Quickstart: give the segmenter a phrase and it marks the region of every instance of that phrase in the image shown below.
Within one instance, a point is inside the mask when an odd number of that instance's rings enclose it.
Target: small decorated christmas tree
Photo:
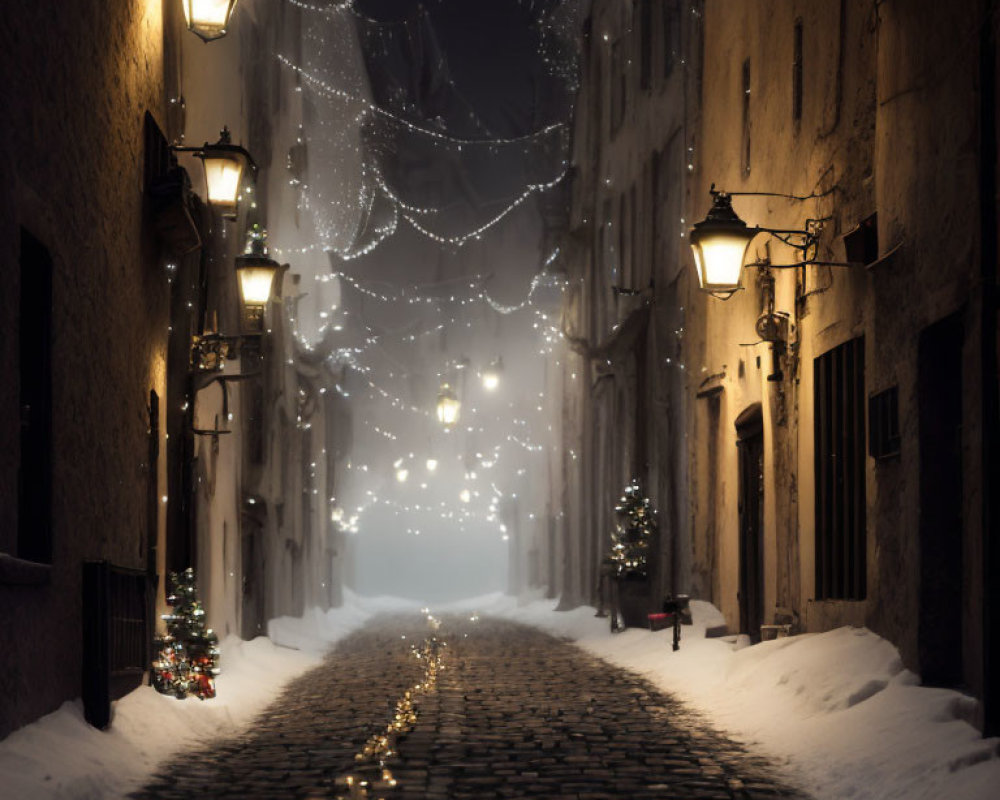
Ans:
[[[182,574],[170,573],[171,592],[166,598],[173,611],[162,616],[167,626],[166,636],[156,638],[157,657],[153,665],[153,685],[160,693],[175,695],[179,700],[193,694],[201,699],[215,697],[214,677],[219,673],[219,656],[217,635],[205,626],[205,613],[197,597],[194,569],[188,568]]]
[[[615,510],[618,520],[611,536],[611,548],[608,560],[612,565],[617,577],[630,576],[644,578],[648,577],[648,556],[650,544],[657,527],[656,512],[652,507],[648,498],[644,496],[638,480],[634,478],[626,488]]]

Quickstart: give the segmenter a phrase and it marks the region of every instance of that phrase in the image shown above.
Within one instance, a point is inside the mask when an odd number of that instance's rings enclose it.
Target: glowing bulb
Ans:
[[[406,481],[408,477],[408,470],[404,468],[401,468],[396,470],[396,478],[398,482],[402,483]]]
[[[426,460],[426,469],[431,472],[433,472],[437,469],[438,463],[436,459],[431,458]]]
[[[468,503],[471,499],[471,492],[467,489],[463,489],[460,493],[460,500],[464,503]]]

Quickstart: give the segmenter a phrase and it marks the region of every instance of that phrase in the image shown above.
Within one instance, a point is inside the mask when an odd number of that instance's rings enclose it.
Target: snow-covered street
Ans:
[[[997,739],[983,739],[967,721],[971,702],[957,692],[919,687],[890,644],[864,629],[843,628],[825,633],[796,636],[747,647],[740,641],[704,638],[705,629],[718,623],[718,614],[709,604],[693,601],[694,626],[684,626],[680,650],[672,653],[669,633],[631,629],[611,635],[606,619],[596,618],[591,607],[556,613],[553,601],[518,602],[515,598],[496,595],[432,609],[435,614],[481,615],[525,623],[572,642],[609,663],[639,673],[658,688],[678,698],[713,727],[743,743],[774,766],[774,776],[820,800],[840,798],[884,798],[982,800],[994,797],[1000,778]],[[178,701],[142,686],[115,704],[113,726],[104,733],[85,724],[77,701],[11,735],[0,744],[1,795],[12,800],[75,800],[122,797],[145,783],[158,764],[186,748],[207,746],[246,729],[288,682],[321,662],[321,653],[378,614],[413,613],[419,606],[404,601],[350,597],[342,609],[271,622],[270,637],[244,642],[230,637],[223,645],[217,699]]]

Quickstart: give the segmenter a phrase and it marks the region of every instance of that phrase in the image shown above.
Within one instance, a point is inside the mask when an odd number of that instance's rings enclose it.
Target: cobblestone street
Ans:
[[[773,767],[700,722],[696,715],[637,676],[596,660],[572,645],[525,626],[494,620],[475,621],[448,617],[436,635],[446,643],[436,688],[414,697],[417,715],[412,730],[398,741],[398,753],[388,761],[398,785],[372,797],[453,799],[534,797],[555,800],[613,798],[804,798],[802,794],[778,783]],[[347,794],[336,782],[354,769],[356,755],[371,735],[384,730],[400,697],[424,676],[424,664],[410,652],[429,635],[423,618],[382,618],[341,642],[323,664],[291,683],[278,701],[241,736],[171,760],[135,798],[143,800],[177,800],[196,797],[259,800],[270,798],[331,798]]]

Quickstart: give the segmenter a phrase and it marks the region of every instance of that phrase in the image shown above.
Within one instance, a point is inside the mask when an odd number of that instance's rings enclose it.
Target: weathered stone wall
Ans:
[[[0,105],[4,110],[4,135],[0,145],[0,258],[6,267],[0,273],[0,510],[0,553],[17,556],[19,446],[19,230],[24,226],[50,250],[53,260],[53,559],[48,581],[30,585],[0,585],[0,736],[80,694],[81,650],[81,573],[84,560],[105,559],[128,567],[145,567],[147,524],[147,403],[151,388],[164,398],[168,281],[143,210],[143,121],[146,110],[162,120],[164,108],[162,65],[163,35],[160,0],[80,1],[70,10],[55,1],[27,4],[0,18]]]
[[[711,205],[710,184],[729,192],[773,192],[803,195],[833,193],[801,202],[771,197],[736,197],[733,207],[748,224],[787,229],[803,228],[806,218],[831,217],[824,230],[820,258],[844,260],[838,237],[874,210],[871,182],[874,118],[872,9],[845,1],[842,31],[840,4],[746,3],[733,7],[707,1],[700,25],[705,56],[700,97],[702,118],[690,156],[688,208],[691,223],[703,218]],[[760,342],[754,327],[765,302],[757,268],[744,268],[744,290],[724,301],[700,293],[695,279],[687,281],[689,308],[685,360],[694,378],[714,376],[711,385],[720,389],[718,418],[699,435],[708,439],[693,450],[692,475],[706,501],[695,512],[695,530],[714,539],[719,581],[718,604],[735,630],[739,625],[739,575],[738,452],[734,422],[744,410],[760,402],[764,421],[764,622],[771,622],[778,609],[803,617],[803,588],[812,585],[812,360],[817,355],[864,331],[866,277],[863,272],[810,267],[801,286],[795,271],[776,271],[776,311],[789,313],[798,345],[797,362],[785,359],[783,382],[767,381],[773,370],[771,346]],[[747,261],[769,258],[776,264],[799,261],[798,252],[760,235],[751,246]],[[793,113],[794,32],[797,21],[802,25],[802,105],[799,119]],[[749,92],[744,93],[744,68],[749,69]],[[841,37],[851,57],[841,56]],[[810,550],[797,557],[807,538]]]
[[[897,381],[900,397],[901,459],[878,464],[869,482],[873,502],[869,517],[877,550],[876,576],[879,590],[872,598],[866,622],[899,644],[906,663],[919,671],[919,629],[921,614],[921,545],[918,535],[922,504],[932,499],[920,495],[920,430],[918,410],[918,366],[936,371],[945,365],[918,364],[918,335],[923,328],[957,311],[964,333],[962,351],[961,478],[964,501],[962,520],[962,617],[941,622],[962,627],[962,658],[964,684],[982,696],[982,496],[980,328],[980,245],[978,183],[982,165],[979,136],[979,37],[983,25],[988,23],[987,3],[974,2],[947,9],[926,0],[880,9],[877,86],[878,110],[874,155],[880,243],[885,251],[900,244],[896,254],[872,270],[870,287],[874,369],[871,373],[871,392]]]
[[[686,359],[690,369],[718,375],[720,419],[690,429],[700,444],[693,452],[694,492],[706,502],[695,510],[695,534],[715,537],[720,605],[732,628],[739,624],[739,537],[737,449],[733,420],[754,402],[764,404],[765,623],[789,613],[803,630],[822,630],[845,624],[868,625],[898,645],[908,666],[919,671],[918,640],[921,612],[921,503],[917,377],[919,334],[925,326],[959,310],[967,334],[963,358],[962,455],[964,563],[962,618],[948,621],[963,628],[964,683],[980,687],[982,587],[974,566],[980,540],[977,499],[980,489],[977,344],[976,281],[978,276],[976,34],[985,12],[978,2],[947,11],[928,1],[879,5],[833,0],[823,3],[706,3],[703,16],[704,60],[701,122],[691,164],[688,218],[701,219],[710,206],[709,185],[733,192],[756,191],[824,195],[802,202],[766,197],[734,197],[734,208],[750,225],[799,229],[807,218],[826,218],[817,258],[846,261],[842,236],[874,212],[878,216],[878,261],[867,269],[808,267],[803,276],[789,270],[777,274],[777,309],[791,315],[793,346],[783,364],[785,380],[769,383],[770,347],[755,342],[754,323],[764,302],[755,267],[744,269],[744,290],[726,302],[702,295],[690,282]],[[866,455],[867,593],[862,600],[817,600],[815,572],[815,425],[813,361],[827,350],[864,335],[865,397],[898,385],[901,456],[878,461]],[[761,235],[754,241],[747,261],[769,256],[775,264],[798,260],[795,252]],[[792,115],[795,22],[803,31],[801,119]],[[749,166],[745,155],[743,66],[749,64]]]
[[[614,521],[613,507],[630,478],[640,477],[652,503],[660,510],[660,536],[650,557],[653,596],[690,587],[691,548],[684,416],[686,375],[680,357],[684,326],[681,220],[683,204],[681,177],[685,162],[685,53],[681,31],[688,23],[678,3],[650,3],[650,17],[644,18],[638,5],[603,2],[593,4],[582,60],[582,83],[577,102],[574,129],[574,176],[571,218],[570,271],[584,282],[568,311],[566,325],[576,338],[575,347],[584,358],[567,362],[567,391],[587,396],[587,401],[564,405],[565,446],[580,449],[576,442],[583,440],[582,458],[566,465],[570,481],[586,486],[580,518],[567,532],[584,540],[582,568],[588,576],[582,599],[593,601],[599,562],[607,553]],[[645,36],[648,61],[643,60]]]
[[[921,583],[921,490],[919,378],[918,349],[921,330],[954,313],[965,331],[961,359],[962,512],[960,613],[935,623],[962,627],[962,682],[978,692],[982,684],[982,384],[978,282],[980,276],[978,51],[988,8],[980,1],[955,9],[925,0],[874,4],[858,1],[653,3],[653,62],[659,70],[663,37],[675,36],[678,76],[641,85],[644,3],[593,3],[574,128],[572,271],[585,282],[567,317],[578,351],[591,353],[588,379],[576,391],[590,392],[598,428],[612,426],[614,442],[593,441],[578,467],[592,491],[582,538],[609,527],[609,508],[602,495],[615,496],[629,466],[648,470],[651,497],[664,511],[674,551],[659,554],[660,588],[687,588],[719,605],[733,631],[740,625],[740,471],[735,420],[759,403],[763,427],[763,622],[790,621],[800,630],[822,630],[845,624],[868,625],[898,645],[908,666],[920,670],[920,624],[934,598]],[[862,600],[817,600],[814,360],[837,345],[864,336],[864,398],[898,385],[901,455],[881,460],[864,457],[867,588]],[[743,290],[725,301],[700,293],[685,234],[711,208],[710,186],[730,192],[774,192],[807,198],[736,196],[733,207],[749,225],[802,230],[808,218],[824,220],[816,259],[847,261],[843,236],[877,212],[878,251],[869,268],[810,266],[803,270],[775,270],[775,310],[789,316],[789,351],[777,362],[754,328],[766,304],[758,267],[744,268]],[[610,292],[612,284],[643,290],[652,275],[651,339],[630,343],[626,357],[612,350],[638,301]],[[763,234],[753,241],[746,262],[795,263],[801,253]],[[679,13],[675,34],[664,34],[660,14],[671,7]],[[566,407],[579,432],[583,414]],[[642,395],[642,369],[651,376]]]

